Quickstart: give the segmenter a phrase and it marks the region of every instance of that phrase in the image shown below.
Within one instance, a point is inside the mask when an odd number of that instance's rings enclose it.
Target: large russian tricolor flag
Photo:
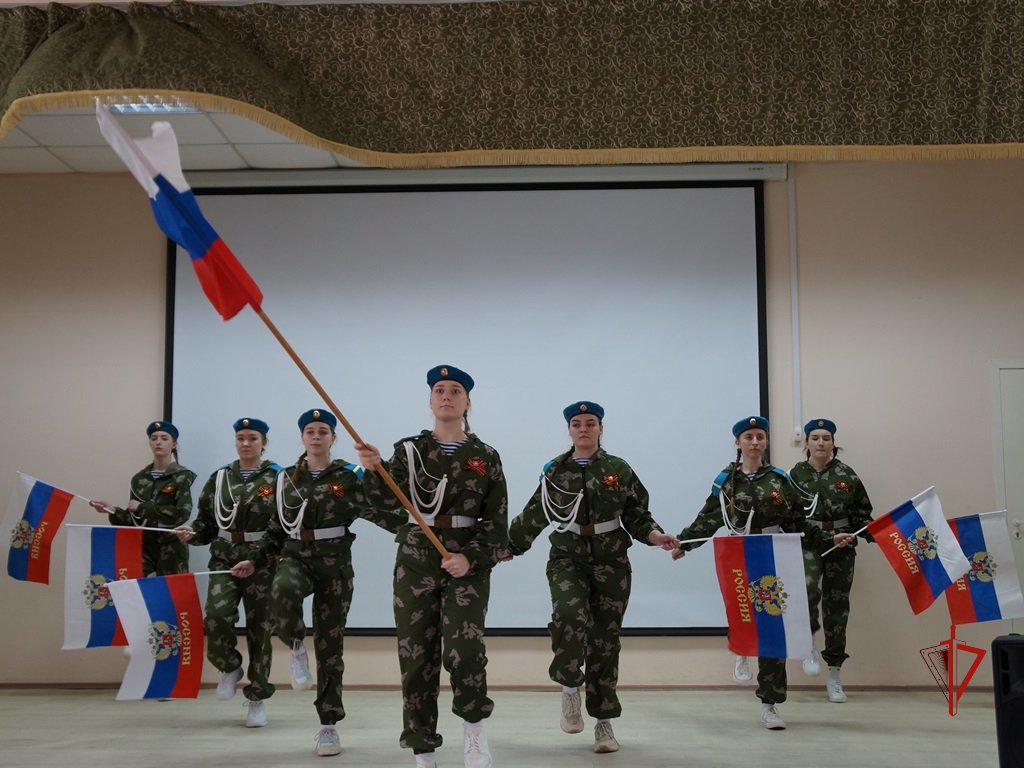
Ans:
[[[48,584],[52,543],[62,523],[74,494],[57,488],[18,471],[5,518],[4,531],[8,533],[10,545],[7,566],[8,573],[13,579]]]
[[[812,652],[812,642],[801,540],[798,534],[753,535],[713,537],[718,580],[725,605],[729,629],[728,649],[737,655],[775,658],[804,658]]]
[[[969,570],[970,565],[943,514],[942,507],[933,486],[870,523],[867,528],[901,581],[915,614],[920,613],[932,604],[948,587]]]
[[[1000,511],[949,519],[949,524],[970,564],[970,570],[946,590],[947,605],[953,625],[1024,617],[1024,600],[1006,523],[1006,511]]]
[[[65,636],[63,649],[127,645],[127,641],[109,590],[109,581],[136,579],[143,577],[142,556],[142,539],[144,531],[137,528],[110,526],[68,525],[65,579]]]
[[[133,140],[97,99],[97,118],[102,134],[149,196],[153,212],[160,229],[189,253],[203,291],[224,320],[232,319],[247,303],[259,312],[263,297],[260,289],[224,242],[204,217],[183,174],[176,137],[170,124],[162,121],[152,123],[152,137]]]
[[[154,698],[197,698],[200,686],[204,659],[203,613],[195,575],[191,573],[112,582],[108,586],[124,629],[132,654],[117,696],[118,701]]]

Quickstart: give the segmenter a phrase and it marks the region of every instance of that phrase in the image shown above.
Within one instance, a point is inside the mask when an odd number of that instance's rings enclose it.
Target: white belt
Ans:
[[[813,525],[826,531],[831,531],[849,526],[849,518],[843,518],[831,521],[821,521],[814,519],[807,520]]]
[[[475,517],[459,515],[449,515],[439,514],[432,516],[424,516],[424,522],[430,526],[440,528],[466,528],[475,526],[479,520]],[[408,521],[410,525],[418,525],[414,517],[410,516]]]
[[[234,543],[252,543],[260,541],[266,531],[244,532],[237,532],[220,529],[218,532],[218,537],[227,541]]]
[[[334,527],[317,529],[302,529],[296,532],[291,539],[304,541],[319,540],[326,540],[337,539],[343,537],[347,534],[347,526],[338,526]]]
[[[576,523],[570,523],[564,527],[564,530],[579,535],[584,535],[589,536],[602,534],[614,531],[621,527],[620,520],[617,516],[615,519],[591,525],[585,525],[581,526]]]
[[[765,534],[782,533],[781,526],[777,525],[769,526],[759,529],[751,529],[750,533],[755,534],[759,533],[761,534]]]

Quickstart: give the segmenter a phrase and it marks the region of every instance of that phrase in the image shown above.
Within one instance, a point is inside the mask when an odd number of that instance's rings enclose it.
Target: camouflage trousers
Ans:
[[[237,649],[236,629],[239,601],[244,605],[246,625],[245,630],[249,662],[247,672],[249,684],[244,687],[243,693],[247,699],[260,700],[269,698],[276,689],[269,681],[272,653],[271,640],[272,628],[269,618],[269,594],[273,576],[272,569],[258,570],[249,578],[240,579],[227,574],[211,574],[205,608],[205,627],[207,646],[207,658],[222,673],[232,672],[242,666],[242,655]],[[211,557],[209,570],[225,570],[246,557],[226,558]]]
[[[848,657],[846,650],[846,634],[850,605],[850,597],[853,581],[856,552],[853,547],[842,547],[823,558],[816,552],[804,550],[804,560],[812,635],[824,625],[824,646],[821,656],[829,666],[840,666]],[[819,604],[821,616],[819,623]]]
[[[787,700],[787,682],[786,659],[759,657],[758,662],[757,687],[755,694],[762,702],[773,704],[781,703]]]
[[[189,557],[188,546],[169,533],[163,533],[152,531],[145,531],[143,535],[142,555],[143,559],[143,573],[148,576],[153,575],[161,575],[183,574],[189,572]]]
[[[553,656],[548,675],[554,682],[571,687],[584,686],[587,713],[596,718],[613,718],[621,716],[621,706],[616,693],[620,648],[620,631],[631,591],[631,567],[625,556],[614,562],[582,561],[551,552],[546,569],[552,604],[552,619],[548,626],[552,644]]]
[[[490,590],[490,569],[470,573],[460,579],[453,578],[441,569],[441,556],[436,550],[399,545],[394,573],[394,607],[403,698],[403,727],[400,744],[419,753],[433,751],[441,746],[443,739],[437,732],[440,671],[442,666],[449,672],[453,696],[452,712],[472,724],[490,716],[494,703],[487,695],[486,668],[487,661],[484,637],[485,620]]]
[[[304,641],[306,628],[303,618],[303,600],[308,595],[313,594],[312,614],[314,626],[313,641],[316,665],[317,695],[314,702],[321,724],[332,725],[345,718],[342,689],[344,666],[344,633],[354,588],[354,573],[351,561],[351,545],[349,541],[333,541],[325,542],[287,542],[273,578],[270,596],[270,614],[278,636],[290,649],[294,643]]]

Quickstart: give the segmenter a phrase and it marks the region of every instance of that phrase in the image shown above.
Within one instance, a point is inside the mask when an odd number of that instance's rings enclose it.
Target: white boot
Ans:
[[[265,706],[263,700],[246,700],[247,713],[245,722],[245,726],[249,728],[255,728],[267,726],[268,722]]]
[[[465,768],[492,768],[493,762],[484,728],[483,720],[474,723],[464,722],[464,762]]]
[[[611,724],[609,720],[598,720],[595,726],[595,743],[593,751],[600,754],[617,752],[620,748],[613,731]]]
[[[583,728],[583,719],[581,713],[581,696],[578,688],[573,690],[571,694],[563,691],[560,724],[561,730],[566,733],[573,734],[582,732]]]
[[[752,674],[750,669],[748,657],[744,656],[736,656],[733,676],[735,681],[739,683],[745,683],[752,680]]]
[[[821,672],[820,655],[819,651],[813,647],[811,653],[802,662],[802,667],[805,674],[812,677],[818,676]]]
[[[416,768],[437,768],[437,765],[434,752],[429,752],[415,755],[415,762]]]
[[[229,700],[235,696],[237,688],[237,684],[242,677],[243,671],[241,667],[233,671],[222,674],[216,690],[216,698],[219,700]]]
[[[828,700],[833,703],[843,703],[847,701],[847,697],[840,681],[840,667],[834,666],[828,666],[828,678],[826,685]]]
[[[761,721],[765,728],[772,730],[785,730],[786,724],[776,710],[774,704],[762,702],[762,710]]]

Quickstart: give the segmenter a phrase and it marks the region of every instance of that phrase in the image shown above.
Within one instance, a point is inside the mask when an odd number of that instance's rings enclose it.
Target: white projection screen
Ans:
[[[200,207],[264,292],[263,308],[363,438],[390,457],[393,442],[431,426],[425,371],[438,363],[454,364],[475,377],[470,420],[473,431],[500,452],[508,484],[510,519],[524,509],[545,462],[571,447],[561,409],[582,398],[605,406],[603,447],[628,461],[649,490],[652,515],[668,532],[678,533],[701,508],[716,474],[735,455],[730,425],[745,415],[766,410],[761,181],[399,187],[333,187],[328,189],[216,190],[198,194]],[[297,415],[324,404],[254,312],[247,308],[228,323],[221,320],[200,290],[186,253],[178,250],[170,265],[167,410],[180,429],[181,462],[198,473],[194,497],[211,472],[235,458],[232,422],[243,415],[263,418],[271,425],[267,457],[287,467],[301,454]],[[674,563],[667,552],[638,543],[630,550],[634,584],[623,631],[638,634],[724,634],[725,619],[709,545]],[[487,625],[493,633],[528,634],[545,630],[551,613],[545,569],[549,541],[544,533],[525,556],[495,567]],[[355,594],[347,626],[354,633],[393,632],[391,589],[395,546],[392,535],[362,520],[354,525]],[[352,439],[339,428],[333,456],[353,461]],[[206,548],[192,551],[193,571],[206,568]]]

